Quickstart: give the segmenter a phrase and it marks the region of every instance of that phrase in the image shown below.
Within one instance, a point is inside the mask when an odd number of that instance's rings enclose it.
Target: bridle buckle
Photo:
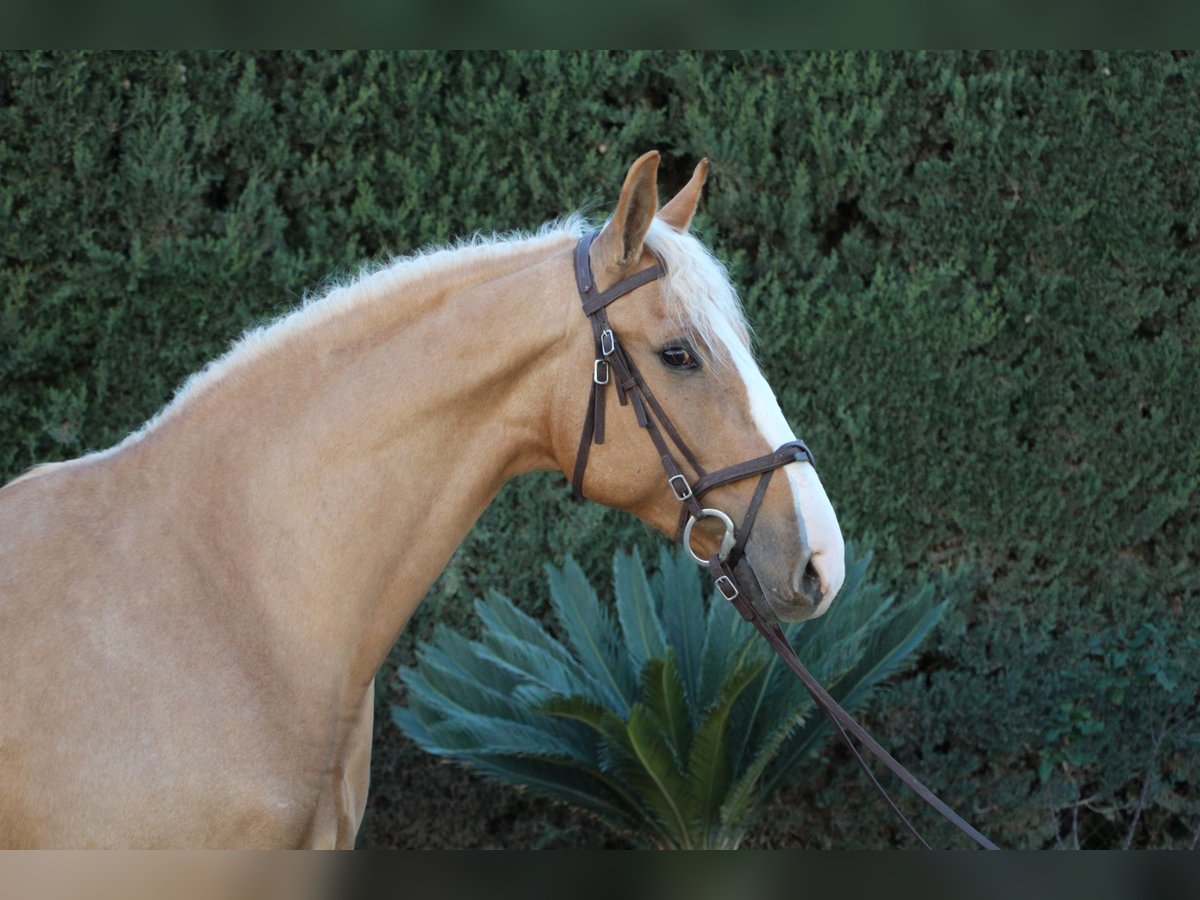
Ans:
[[[610,367],[607,359],[595,359],[593,378],[595,384],[600,385],[605,385],[609,383],[610,379]]]
[[[606,357],[612,354],[615,349],[615,337],[614,332],[609,328],[605,328],[600,335],[600,346],[602,355]]]
[[[677,474],[667,479],[676,499],[682,503],[693,496],[693,490],[685,475],[681,474]],[[676,484],[677,479],[680,484]]]
[[[734,601],[739,595],[739,590],[731,578],[727,575],[722,575],[714,581],[718,589],[727,601]]]

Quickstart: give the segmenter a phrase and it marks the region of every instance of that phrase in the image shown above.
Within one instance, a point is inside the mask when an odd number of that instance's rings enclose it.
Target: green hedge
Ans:
[[[730,264],[758,333],[762,362],[796,428],[813,445],[846,534],[874,548],[880,570],[895,587],[950,575],[974,585],[972,604],[952,611],[917,673],[893,689],[871,724],[907,763],[999,842],[1013,846],[1192,846],[1200,835],[1196,556],[1198,528],[1200,173],[1200,58],[1186,54],[147,54],[44,55],[0,54],[0,476],[116,442],[169,399],[175,387],[245,328],[284,311],[325,278],[371,258],[480,230],[527,228],[583,205],[607,211],[630,161],[649,147],[663,151],[663,194],[681,185],[701,155],[714,165],[698,229]],[[380,679],[382,703],[397,689],[393,670],[437,618],[466,622],[472,598],[490,587],[541,609],[540,564],[573,553],[599,582],[616,547],[657,543],[639,524],[571,499],[560,476],[537,475],[509,485],[476,527],[434,589]],[[756,840],[763,846],[886,846],[902,838],[851,766],[835,752],[787,791]],[[417,843],[394,774],[416,758],[385,721],[378,728],[374,796],[363,843]],[[559,811],[528,804],[561,845],[595,846],[617,840],[562,821]]]

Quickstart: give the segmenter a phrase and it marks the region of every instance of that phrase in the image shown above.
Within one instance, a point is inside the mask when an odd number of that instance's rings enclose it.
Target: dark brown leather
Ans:
[[[738,543],[744,547],[747,541],[768,483],[775,470],[792,462],[806,461],[815,465],[814,457],[805,443],[799,439],[785,444],[772,453],[729,466],[710,474],[701,474],[692,488],[697,499],[716,487],[755,475],[762,475],[755,497],[742,520]],[[677,527],[676,540],[681,538],[689,513],[686,507],[681,512],[681,516]]]
[[[999,848],[960,817],[889,754],[836,701],[801,663],[771,611],[759,609],[739,588],[735,567],[743,564],[754,578],[752,570],[743,555],[773,472],[797,460],[813,463],[813,455],[803,441],[788,442],[772,453],[707,473],[675,428],[612,329],[605,310],[614,301],[664,275],[662,261],[598,293],[590,266],[590,247],[598,232],[593,231],[579,240],[574,259],[576,279],[584,311],[592,325],[595,353],[593,382],[572,477],[573,491],[581,498],[590,447],[604,442],[605,407],[608,384],[615,384],[620,405],[632,405],[639,426],[646,429],[659,455],[670,487],[682,505],[677,540],[690,517],[702,518],[701,496],[716,487],[756,475],[761,477],[735,536],[734,544],[724,560],[715,555],[707,562],[719,591],[763,636],[799,678],[886,801],[923,846],[930,847],[873,774],[850,737],[852,733],[868,751],[964,834],[986,849]],[[671,450],[672,443],[693,471],[689,480]]]
[[[731,601],[745,621],[749,621],[769,643],[785,663],[800,679],[816,703],[845,743],[862,769],[896,814],[922,845],[931,850],[925,839],[899,808],[891,796],[880,784],[850,737],[851,734],[918,796],[963,833],[985,849],[996,850],[1000,848],[967,822],[917,779],[869,734],[850,714],[846,712],[801,662],[777,621],[769,621],[755,605],[740,594]],[[715,578],[727,575],[728,567],[715,556],[710,558],[708,565]]]

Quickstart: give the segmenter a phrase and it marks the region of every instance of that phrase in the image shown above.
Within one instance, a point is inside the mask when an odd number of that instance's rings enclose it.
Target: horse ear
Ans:
[[[626,177],[614,215],[594,244],[594,260],[604,268],[615,271],[624,271],[636,264],[641,256],[644,239],[657,210],[657,172],[660,156],[656,150],[645,154],[633,163]]]
[[[700,161],[689,181],[672,200],[667,203],[658,216],[680,233],[686,232],[696,211],[709,169],[709,162],[706,157]]]

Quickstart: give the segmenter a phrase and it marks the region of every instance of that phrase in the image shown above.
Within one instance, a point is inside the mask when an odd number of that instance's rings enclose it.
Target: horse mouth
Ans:
[[[805,571],[800,593],[788,588],[786,595],[763,589],[757,574],[744,557],[734,568],[734,574],[738,589],[748,598],[758,612],[769,622],[775,619],[785,622],[799,622],[816,617],[819,613],[821,605],[820,579],[810,568]]]

